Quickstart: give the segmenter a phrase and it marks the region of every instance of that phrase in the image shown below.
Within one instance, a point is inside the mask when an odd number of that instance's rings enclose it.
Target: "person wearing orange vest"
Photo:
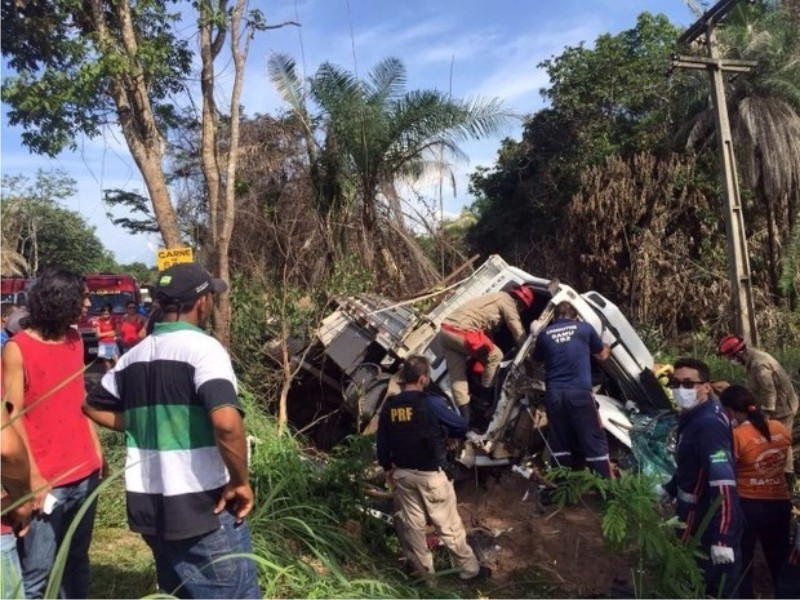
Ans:
[[[759,402],[762,411],[766,413],[772,418],[781,422],[790,433],[790,442],[784,472],[790,487],[794,486],[795,479],[794,466],[794,458],[791,444],[794,418],[798,410],[798,396],[787,373],[777,360],[765,351],[748,347],[743,339],[736,335],[728,335],[720,341],[717,354],[727,357],[735,364],[743,365],[747,371],[748,387]]]
[[[471,300],[446,317],[442,323],[438,338],[444,352],[451,388],[455,403],[466,418],[470,419],[470,398],[467,374],[467,359],[472,358],[482,365],[480,397],[493,401],[493,388],[495,376],[504,354],[493,342],[490,336],[502,323],[508,328],[517,346],[522,345],[526,335],[520,314],[533,305],[534,293],[530,286],[520,285],[510,290],[484,295]]]
[[[756,541],[760,541],[772,578],[773,584],[776,588],[782,568],[789,554],[789,532],[792,508],[787,484],[783,472],[790,443],[790,434],[784,425],[776,419],[768,419],[762,412],[755,397],[746,387],[732,384],[722,392],[719,399],[733,426],[734,457],[737,470],[737,487],[745,522],[742,540],[742,560],[743,576],[739,594],[743,598],[753,598],[753,563]]]

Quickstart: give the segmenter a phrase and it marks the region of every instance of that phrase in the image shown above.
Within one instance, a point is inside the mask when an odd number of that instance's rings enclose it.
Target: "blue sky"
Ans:
[[[522,116],[544,106],[538,90],[548,84],[546,74],[536,66],[541,60],[560,53],[564,47],[584,42],[590,46],[600,33],[615,33],[634,26],[637,15],[644,11],[666,14],[673,22],[686,27],[696,19],[683,0],[255,0],[251,5],[260,7],[271,24],[293,19],[303,25],[259,33],[249,56],[242,102],[247,114],[275,112],[282,105],[266,75],[266,59],[272,51],[291,54],[306,73],[312,75],[320,63],[329,61],[363,75],[380,59],[396,55],[407,68],[409,89],[436,88],[460,97],[479,96],[501,98],[509,109]],[[101,198],[103,189],[116,188],[144,192],[142,181],[119,133],[110,129],[103,138],[77,140],[78,149],[53,159],[29,154],[20,144],[20,130],[9,127],[3,106],[0,164],[2,175],[33,175],[37,169],[62,169],[78,182],[79,192],[65,207],[81,212],[96,229],[101,240],[120,262],[142,261],[153,265],[159,240],[158,236],[132,236],[109,222]],[[514,123],[503,135],[462,146],[470,162],[454,166],[457,190],[444,192],[444,212],[453,214],[472,201],[467,192],[467,176],[478,165],[491,165],[503,136],[519,137],[520,127]],[[436,194],[434,186],[421,186],[416,191],[429,197]],[[225,94],[219,94],[220,105],[226,107]],[[223,81],[231,73],[220,67]]]

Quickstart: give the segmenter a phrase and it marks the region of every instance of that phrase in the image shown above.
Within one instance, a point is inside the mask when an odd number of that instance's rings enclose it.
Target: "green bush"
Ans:
[[[350,505],[339,492],[351,487],[344,482],[355,481],[355,473],[349,473],[338,464],[334,457],[329,464],[313,461],[305,456],[298,440],[287,433],[280,434],[273,419],[260,410],[254,397],[244,390],[241,395],[247,414],[246,420],[248,433],[255,438],[250,470],[252,484],[257,497],[256,508],[249,519],[253,539],[254,551],[260,566],[260,581],[266,597],[363,598],[417,597],[419,592],[395,570],[379,565],[354,536],[342,527],[347,515],[336,512]],[[355,491],[348,491],[347,495],[354,497]]]
[[[695,541],[684,545],[675,535],[675,519],[665,520],[660,513],[660,507],[652,492],[657,481],[642,475],[624,475],[612,480],[602,478],[586,470],[576,471],[565,469],[554,469],[553,478],[560,483],[554,498],[561,508],[581,501],[588,492],[595,492],[600,499],[603,537],[611,549],[628,553],[636,566],[633,574],[634,588],[637,597],[686,598],[695,598],[704,596],[703,576],[695,560]]]

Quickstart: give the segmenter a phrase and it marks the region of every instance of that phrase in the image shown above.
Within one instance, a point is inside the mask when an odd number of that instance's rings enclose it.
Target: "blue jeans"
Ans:
[[[250,599],[263,597],[258,585],[256,563],[250,558],[221,559],[232,554],[253,553],[249,529],[246,522],[236,526],[234,517],[226,510],[219,515],[220,528],[207,534],[182,540],[164,540],[154,535],[143,535],[145,542],[150,546],[155,559],[158,583],[162,591],[180,598],[229,598]]]
[[[17,548],[16,536],[12,533],[5,533],[0,536],[2,540],[2,571],[0,575],[2,578],[2,598],[11,599],[25,598],[21,569]]]
[[[58,501],[50,515],[45,515],[41,512],[32,520],[29,531],[17,542],[22,568],[25,591],[28,598],[42,598],[44,594],[57,552],[67,531],[86,498],[92,493],[99,483],[98,472],[79,481],[52,489],[51,493]],[[90,578],[89,549],[92,536],[96,507],[96,498],[77,527],[71,540],[59,593],[60,598],[88,598]]]

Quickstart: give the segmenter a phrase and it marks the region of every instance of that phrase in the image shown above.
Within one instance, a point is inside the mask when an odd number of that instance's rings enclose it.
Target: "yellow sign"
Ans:
[[[193,251],[191,247],[182,248],[160,249],[157,253],[157,266],[159,271],[162,271],[174,265],[182,263],[193,263]]]

